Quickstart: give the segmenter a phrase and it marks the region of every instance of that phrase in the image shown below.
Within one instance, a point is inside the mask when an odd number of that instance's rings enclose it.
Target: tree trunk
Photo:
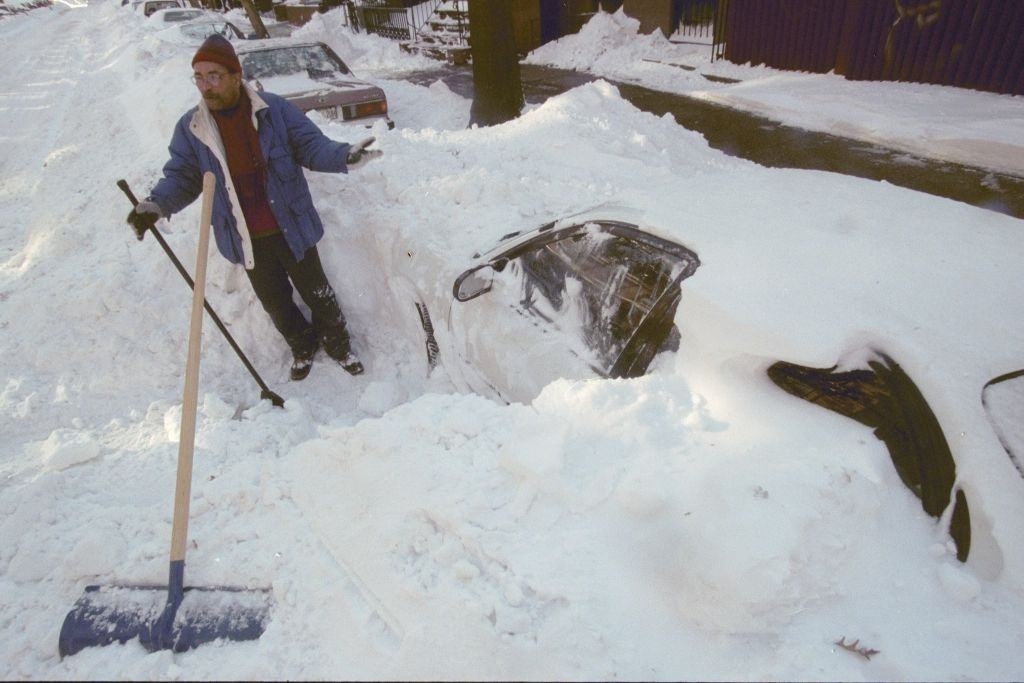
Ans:
[[[259,38],[269,38],[269,34],[264,24],[260,15],[253,4],[253,0],[241,0],[246,12],[248,18],[253,27],[254,31]]]
[[[500,124],[516,118],[522,110],[524,103],[517,52],[512,27],[511,0],[469,0],[470,41],[473,66],[474,94],[470,123],[485,126]]]

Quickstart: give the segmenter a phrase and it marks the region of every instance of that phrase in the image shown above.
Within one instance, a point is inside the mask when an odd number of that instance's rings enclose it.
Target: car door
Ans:
[[[513,245],[460,275],[454,286],[447,328],[465,381],[471,388],[512,401],[531,401],[547,383],[559,378],[632,377],[643,375],[654,356],[679,338],[673,322],[680,295],[680,282],[694,273],[700,262],[691,250],[622,222],[598,220],[556,229],[551,224],[515,241]]]

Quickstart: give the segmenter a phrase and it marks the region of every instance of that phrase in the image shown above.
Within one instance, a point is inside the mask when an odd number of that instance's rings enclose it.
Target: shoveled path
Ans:
[[[911,189],[953,199],[1024,219],[1024,178],[955,163],[930,159],[865,142],[788,126],[759,116],[692,98],[607,79],[618,87],[622,96],[638,108],[659,116],[670,112],[680,125],[703,134],[710,146],[731,155],[745,158],[765,166],[824,170],[886,182]],[[521,77],[526,101],[537,103],[599,77],[583,73],[533,65],[521,65]],[[446,67],[409,74],[405,79],[425,86],[441,78],[454,92],[469,98],[473,95],[472,67]]]

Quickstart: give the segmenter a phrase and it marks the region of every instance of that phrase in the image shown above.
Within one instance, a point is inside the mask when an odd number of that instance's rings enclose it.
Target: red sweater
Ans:
[[[257,132],[252,123],[252,104],[243,89],[239,104],[232,108],[212,112],[226,151],[228,167],[250,235],[256,237],[271,234],[278,231],[279,227],[271,209],[266,191],[266,180],[267,166],[261,150]]]

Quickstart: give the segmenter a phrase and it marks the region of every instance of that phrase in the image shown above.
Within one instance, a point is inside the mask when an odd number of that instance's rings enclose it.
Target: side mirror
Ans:
[[[453,287],[453,295],[459,302],[465,302],[477,297],[491,290],[495,268],[490,264],[484,264],[466,271],[457,278]]]

